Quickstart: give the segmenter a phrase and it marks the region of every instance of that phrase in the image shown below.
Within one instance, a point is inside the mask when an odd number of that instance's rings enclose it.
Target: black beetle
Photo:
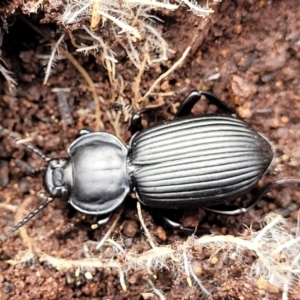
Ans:
[[[162,208],[182,208],[192,206],[211,206],[233,200],[253,189],[271,164],[274,154],[268,141],[245,122],[236,116],[235,112],[211,93],[202,91],[193,91],[186,98],[181,105],[174,119],[153,126],[142,131],[141,115],[152,109],[146,108],[133,116],[131,125],[133,135],[128,147],[124,146],[116,136],[105,132],[90,132],[82,129],[79,136],[70,146],[68,150],[69,157],[50,160],[41,154],[30,145],[25,145],[49,162],[44,177],[45,188],[53,198],[49,198],[21,222],[0,238],[1,241],[25,223],[56,197],[67,199],[76,210],[87,214],[103,216],[109,214],[122,204],[126,196],[134,191],[139,201],[147,206]],[[189,115],[195,103],[200,100],[202,95],[223,110],[224,114],[217,114],[194,116]]]

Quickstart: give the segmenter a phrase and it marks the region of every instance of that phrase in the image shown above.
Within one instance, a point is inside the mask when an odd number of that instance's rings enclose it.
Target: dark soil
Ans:
[[[187,46],[191,43],[192,49],[181,67],[175,70],[154,92],[174,92],[185,86],[190,89],[209,90],[236,109],[239,115],[270,140],[276,154],[270,173],[261,180],[260,185],[284,178],[299,178],[300,152],[300,11],[298,1],[230,1],[224,0],[214,4],[214,13],[206,20],[200,19],[183,8],[175,12],[159,15],[165,22],[163,26],[164,37],[176,52],[165,65],[152,67],[144,72],[140,86],[143,95],[159,75],[164,72],[180,57]],[[112,250],[113,246],[106,246],[96,251],[94,243],[86,241],[99,241],[114,222],[114,217],[105,225],[93,231],[89,226],[94,220],[84,220],[63,201],[57,199],[24,227],[7,239],[0,247],[0,299],[160,299],[150,282],[168,299],[200,299],[202,292],[195,285],[189,288],[185,276],[171,269],[162,268],[152,275],[145,269],[125,270],[126,291],[120,286],[119,270],[94,262],[122,262],[123,257]],[[47,53],[50,38],[59,36],[51,11],[21,17],[21,11],[17,10],[12,14],[13,3],[9,1],[0,9],[13,24],[5,35],[2,47],[2,56],[18,85],[12,88],[0,75],[0,125],[30,142],[51,158],[67,156],[66,150],[81,128],[92,129],[96,128],[94,106],[90,87],[68,59],[58,61],[52,72],[47,85],[43,85],[44,69],[38,55]],[[43,190],[42,174],[30,175],[30,168],[38,168],[45,165],[42,159],[18,145],[11,138],[0,136],[0,198],[1,204],[0,223],[1,233],[6,231],[41,203],[37,193]],[[179,219],[185,226],[196,225],[201,219],[201,226],[223,234],[239,235],[247,225],[258,231],[262,217],[270,212],[279,213],[293,222],[297,221],[300,198],[299,185],[288,184],[280,187],[276,186],[247,213],[234,216],[227,216],[201,211],[197,212],[186,210]],[[130,138],[128,128],[129,124],[123,115],[114,111],[111,106],[121,96],[128,105],[134,95],[129,83],[121,91],[119,85],[111,86],[106,70],[94,57],[78,54],[67,37],[68,49],[89,74],[95,84],[97,93],[101,98],[102,126],[105,131],[119,135],[126,144]],[[256,258],[246,254],[245,264],[237,269],[213,266],[209,262],[209,255],[202,254],[198,262],[204,262],[201,267],[205,287],[212,292],[211,299],[259,299],[263,296],[259,287],[244,274]],[[140,225],[136,210],[136,200],[128,197],[121,218],[110,237],[126,249],[142,253],[151,248]],[[157,244],[183,243],[187,237],[185,233],[167,227],[157,216],[161,213],[143,206],[143,219]],[[133,82],[138,72],[125,57],[118,65],[117,72],[128,83]],[[169,98],[153,95],[138,106],[141,107],[161,103]],[[67,103],[62,104],[61,96],[51,90],[55,87],[70,89],[66,93]],[[282,291],[275,287],[269,287],[269,299],[280,299]],[[44,38],[24,21],[24,17],[44,33]],[[171,117],[174,111],[170,109],[157,117]],[[289,299],[299,299],[300,290],[293,292]],[[176,107],[185,95],[180,95],[174,101]],[[237,204],[247,203],[248,199],[238,199]],[[21,4],[16,0],[14,5],[17,9]]]

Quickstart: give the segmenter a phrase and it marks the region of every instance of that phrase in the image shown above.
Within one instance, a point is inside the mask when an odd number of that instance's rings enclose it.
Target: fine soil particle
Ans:
[[[210,90],[230,106],[255,129],[268,138],[276,154],[271,171],[261,180],[260,185],[285,178],[299,178],[300,150],[300,11],[298,1],[224,1],[213,5],[215,12],[205,21],[181,8],[175,12],[158,15],[163,21],[162,30],[170,48],[176,50],[166,63],[146,69],[140,81],[141,94],[145,93],[154,81],[178,59],[189,44],[193,47],[184,63],[156,88],[155,92],[174,92],[186,86],[190,89]],[[136,199],[128,196],[122,215],[110,235],[110,242],[96,250],[97,243],[108,232],[117,216],[113,215],[108,223],[94,230],[90,229],[95,220],[78,214],[64,201],[57,199],[25,226],[8,238],[0,247],[0,299],[162,299],[162,294],[168,299],[199,299],[204,294],[197,285],[189,286],[187,274],[178,272],[168,264],[158,266],[154,274],[150,269],[139,267],[138,255],[151,249],[137,216]],[[60,35],[56,33],[55,14],[59,14],[60,9],[47,6],[42,14],[34,14],[28,19],[44,33],[45,40],[20,17],[21,11],[12,16],[13,10],[21,7],[22,1],[5,1],[0,8],[13,23],[3,41],[2,56],[18,85],[12,88],[0,75],[0,125],[33,144],[50,158],[67,157],[66,150],[82,128],[95,129],[95,107],[89,85],[68,59],[59,60],[53,69],[47,85],[43,85],[44,67],[40,56],[48,52],[47,39]],[[0,222],[1,233],[8,230],[41,203],[37,193],[43,190],[42,173],[34,171],[44,166],[46,162],[2,134],[0,140],[0,199],[1,203]],[[229,265],[223,251],[211,259],[210,249],[193,249],[192,253],[196,258],[192,271],[203,280],[205,288],[211,292],[210,299],[262,299],[267,291],[270,299],[280,299],[282,291],[275,286],[250,280],[245,274],[256,259],[250,251],[244,254],[244,264]],[[176,220],[187,226],[201,226],[205,231],[238,236],[247,225],[258,231],[262,217],[272,211],[289,218],[292,227],[297,220],[300,201],[300,192],[296,183],[273,187],[249,212],[235,216],[226,216],[202,210],[185,210]],[[121,114],[114,104],[120,95],[127,105],[135,95],[129,84],[122,88],[111,84],[105,68],[94,57],[77,54],[68,38],[66,44],[79,63],[89,74],[101,99],[102,129],[117,135],[126,143],[130,140],[129,124],[125,114]],[[187,241],[187,234],[167,226],[160,218],[160,210],[142,207],[144,221],[155,243],[162,245],[178,245]],[[133,83],[138,72],[119,48],[119,61],[116,73],[128,83]],[[167,111],[157,113],[156,118],[172,117],[184,95],[179,94]],[[140,108],[170,100],[161,96],[151,96],[140,104]],[[254,192],[236,201],[236,205],[246,205]],[[299,299],[299,285],[290,293],[290,299]],[[137,254],[129,264],[123,250]],[[114,264],[129,266],[122,273]],[[53,87],[65,88],[63,92],[52,92]],[[151,122],[150,117],[144,120],[146,126]],[[197,105],[195,112],[205,109]]]

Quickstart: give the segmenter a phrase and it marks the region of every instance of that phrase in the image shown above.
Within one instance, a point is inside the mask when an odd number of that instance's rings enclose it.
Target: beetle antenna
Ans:
[[[8,130],[4,128],[0,125],[0,131],[7,136],[15,140],[17,144],[21,144],[29,150],[31,151],[42,158],[43,160],[47,162],[51,160],[51,158],[50,158],[45,155],[37,148],[32,145],[25,142],[25,141],[14,134],[12,133]]]
[[[42,210],[50,203],[55,199],[51,197],[47,197],[46,195],[40,195],[40,197],[46,199],[46,201],[40,205],[33,211],[30,213],[21,221],[16,225],[14,226],[9,230],[0,236],[0,244],[2,244],[7,238],[21,227],[23,226],[37,214]]]

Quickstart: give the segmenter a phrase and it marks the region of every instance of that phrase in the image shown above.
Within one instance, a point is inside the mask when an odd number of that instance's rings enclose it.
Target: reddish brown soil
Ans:
[[[176,61],[188,45],[195,39],[191,51],[181,67],[171,74],[165,83],[157,87],[156,92],[175,91],[184,86],[212,91],[229,105],[236,108],[239,115],[270,140],[277,155],[271,171],[260,183],[283,178],[299,178],[300,150],[300,11],[298,1],[224,1],[214,5],[215,12],[206,22],[183,9],[159,17],[165,20],[163,27],[164,37],[176,52],[166,64],[147,70],[143,75],[141,85],[143,94],[160,74]],[[110,246],[99,252],[85,242],[100,240],[110,227],[113,220],[93,232],[81,224],[72,227],[67,225],[74,220],[74,213],[64,201],[56,200],[25,227],[3,243],[0,248],[0,299],[158,299],[146,279],[151,279],[167,299],[200,299],[201,291],[195,286],[189,288],[185,277],[173,270],[162,269],[156,273],[156,279],[144,270],[127,272],[125,280],[127,291],[122,290],[119,279],[118,270],[109,268],[82,268],[76,273],[77,267],[58,269],[40,260],[46,255],[71,261],[94,257],[105,260],[119,260],[116,255],[110,256]],[[81,128],[95,128],[94,107],[91,93],[85,80],[68,60],[59,61],[54,69],[47,85],[43,85],[44,67],[36,55],[50,51],[46,41],[20,19],[20,14],[16,12],[14,24],[4,38],[1,54],[19,85],[11,89],[0,75],[0,121],[2,126],[25,138],[30,134],[33,144],[49,157],[66,156],[66,149]],[[36,168],[44,166],[43,161],[8,138],[1,136],[0,143],[1,204],[0,223],[1,233],[11,228],[14,223],[41,203],[36,194],[43,189],[41,175],[30,176],[18,160]],[[236,216],[225,216],[207,212],[204,219],[201,213],[195,215],[187,211],[180,221],[186,224],[203,218],[201,225],[223,234],[237,235],[244,230],[244,223],[256,230],[260,228],[259,222],[265,214],[274,211],[296,222],[300,201],[299,186],[290,184],[283,187],[275,187],[250,212]],[[201,259],[207,264],[202,274],[205,285],[212,293],[211,299],[260,299],[257,286],[243,274],[255,258],[250,256],[238,270],[210,265],[208,257],[203,254]],[[115,133],[112,123],[116,115],[109,107],[116,98],[119,87],[110,85],[105,69],[92,57],[79,55],[74,51],[74,55],[96,84],[96,91],[104,100],[100,103],[105,131]],[[150,249],[136,214],[136,200],[128,198],[122,217],[112,235],[113,239],[128,249],[133,249],[140,253]],[[154,217],[157,213],[143,207],[145,222],[157,243],[183,242],[186,238],[184,234],[166,227]],[[56,94],[50,90],[54,87],[71,88],[67,94],[72,120],[61,114]],[[118,65],[117,72],[129,83],[138,73],[126,59]],[[41,29],[46,37],[56,33],[56,24],[38,24],[44,17],[43,13],[31,16],[30,21]],[[129,141],[128,124],[122,115],[117,124],[123,141]],[[133,95],[129,84],[121,93],[128,104]],[[281,291],[274,287],[269,289],[271,299],[281,299]],[[162,99],[153,97],[139,106],[159,103]],[[299,299],[300,289],[291,295],[289,299]],[[92,273],[93,279],[84,274],[88,270]],[[214,74],[220,74],[219,79],[211,80]],[[69,52],[73,51],[68,39]],[[179,95],[176,104],[184,97]]]

